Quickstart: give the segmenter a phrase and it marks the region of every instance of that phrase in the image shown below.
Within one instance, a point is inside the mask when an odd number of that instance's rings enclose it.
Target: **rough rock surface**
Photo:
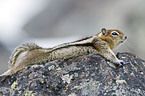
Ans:
[[[29,67],[27,67],[22,70],[11,76],[4,77],[0,77],[0,95],[13,96],[67,96],[111,96],[145,96],[145,61],[141,59],[135,55],[125,52],[127,53],[119,53],[117,56],[121,59],[125,60],[128,64],[122,67],[117,67],[115,66],[111,63],[101,56],[96,54],[91,54],[77,57],[66,60],[58,60],[46,63],[45,65],[36,65]]]

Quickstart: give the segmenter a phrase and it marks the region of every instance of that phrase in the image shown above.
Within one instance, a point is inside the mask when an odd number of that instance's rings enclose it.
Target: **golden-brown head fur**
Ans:
[[[100,39],[101,39],[107,43],[109,46],[111,50],[112,48],[112,50],[118,46],[120,44],[127,39],[127,36],[123,35],[125,34],[118,30],[107,30],[104,28],[102,28],[101,33],[98,35]]]

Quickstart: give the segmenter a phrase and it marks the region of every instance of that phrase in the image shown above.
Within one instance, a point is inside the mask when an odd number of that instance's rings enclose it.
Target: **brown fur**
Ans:
[[[95,52],[100,54],[110,61],[121,66],[124,64],[124,61],[118,59],[115,55],[112,50],[115,48],[126,39],[126,37],[121,31],[117,30],[106,30],[104,27],[101,32],[99,34],[81,39],[73,42],[67,43],[62,44],[53,48],[51,48],[45,49],[40,47],[35,44],[24,44],[21,46],[16,48],[10,59],[10,64],[11,66],[9,70],[3,74],[1,75],[10,75],[20,70],[24,67],[39,64],[39,65],[44,64],[47,62],[59,59],[69,59],[69,58]],[[28,51],[27,54],[18,60],[17,59],[19,55],[20,54],[25,51]],[[116,32],[114,34],[113,36],[112,32]]]

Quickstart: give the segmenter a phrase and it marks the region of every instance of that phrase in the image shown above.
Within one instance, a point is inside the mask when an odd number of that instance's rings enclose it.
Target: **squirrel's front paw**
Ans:
[[[121,67],[127,64],[124,60],[119,60],[119,61],[114,64]]]

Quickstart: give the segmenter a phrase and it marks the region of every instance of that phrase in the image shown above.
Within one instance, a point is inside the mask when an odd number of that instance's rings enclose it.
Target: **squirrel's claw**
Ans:
[[[128,61],[120,60],[116,63],[114,64],[121,67],[127,64],[129,64],[129,62]]]

